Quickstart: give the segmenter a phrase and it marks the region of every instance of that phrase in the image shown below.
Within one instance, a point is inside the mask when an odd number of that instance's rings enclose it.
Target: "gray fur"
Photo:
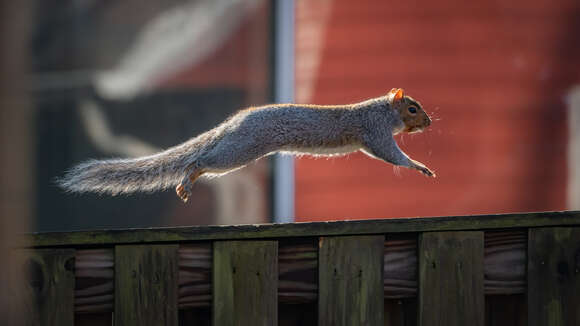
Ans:
[[[371,156],[393,164],[419,169],[426,168],[418,162],[412,160],[400,150],[392,136],[403,130],[405,126],[389,97],[384,96],[352,105],[326,106],[290,104],[264,106],[240,111],[216,127],[184,143],[151,156],[132,159],[93,160],[80,164],[68,172],[59,182],[60,186],[70,192],[89,192],[108,193],[114,195],[139,191],[153,191],[181,185],[189,195],[191,189],[192,175],[197,171],[207,176],[221,175],[242,167],[257,159],[279,151],[320,156],[342,155],[357,150],[361,150]]]

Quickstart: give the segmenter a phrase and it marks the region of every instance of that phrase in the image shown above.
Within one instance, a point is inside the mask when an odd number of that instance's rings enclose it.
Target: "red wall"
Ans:
[[[299,158],[296,162],[296,220],[312,220],[454,215],[542,210],[561,210],[566,208],[566,91],[575,83],[580,83],[580,3],[574,0],[554,1],[471,2],[450,0],[436,1],[331,0],[328,7],[307,5],[307,0],[297,0],[297,89],[312,72],[312,66],[305,63],[320,49],[319,62],[310,97],[301,100],[320,104],[347,103],[381,95],[393,87],[401,87],[410,95],[419,100],[436,121],[423,134],[398,136],[399,144],[411,157],[424,163],[437,172],[437,179],[430,179],[402,167],[399,177],[393,167],[360,154],[334,159]],[[321,41],[312,43],[312,36],[320,31],[320,13],[316,11],[329,10]]]

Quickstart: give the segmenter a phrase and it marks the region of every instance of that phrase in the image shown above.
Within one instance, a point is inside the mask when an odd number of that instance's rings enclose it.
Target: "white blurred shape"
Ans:
[[[577,85],[571,89],[566,100],[568,107],[569,138],[568,145],[568,201],[567,205],[569,210],[580,210],[580,85]]]
[[[261,0],[201,0],[191,2],[178,6],[161,13],[145,26],[140,34],[116,67],[111,70],[97,74],[95,82],[96,88],[101,96],[108,99],[130,99],[153,88],[172,75],[189,66],[195,65],[214,52],[242,22],[244,17],[258,6]]]
[[[79,105],[81,120],[84,127],[88,134],[89,139],[93,142],[95,146],[104,152],[121,156],[138,157],[152,154],[159,151],[159,149],[134,137],[126,135],[118,135],[113,132],[109,125],[108,119],[96,103],[89,101],[84,101]]]

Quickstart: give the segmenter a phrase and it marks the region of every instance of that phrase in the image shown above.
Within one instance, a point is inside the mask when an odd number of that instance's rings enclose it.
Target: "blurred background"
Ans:
[[[245,223],[480,214],[580,208],[580,2],[572,0],[490,1],[466,1],[302,0],[289,1],[249,0],[202,0],[100,1],[88,0],[42,1],[2,1],[0,40],[2,157],[0,162],[3,226],[7,229],[46,231],[103,228]],[[405,169],[397,169],[358,153],[336,159],[269,157],[221,178],[196,183],[191,201],[184,205],[172,191],[116,197],[67,194],[55,186],[54,179],[79,162],[93,158],[130,157],[150,154],[181,142],[215,126],[240,108],[275,102],[330,104],[351,103],[382,95],[395,86],[421,102],[434,119],[432,126],[421,134],[396,137],[403,151],[438,172],[434,180]]]

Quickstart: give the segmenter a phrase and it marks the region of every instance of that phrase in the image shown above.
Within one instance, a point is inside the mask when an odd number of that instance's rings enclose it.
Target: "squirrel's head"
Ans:
[[[401,119],[405,125],[403,131],[410,133],[421,132],[431,124],[431,120],[427,113],[423,109],[419,102],[408,96],[405,96],[403,90],[399,88],[393,88],[387,95],[388,98],[393,108],[398,112]]]

